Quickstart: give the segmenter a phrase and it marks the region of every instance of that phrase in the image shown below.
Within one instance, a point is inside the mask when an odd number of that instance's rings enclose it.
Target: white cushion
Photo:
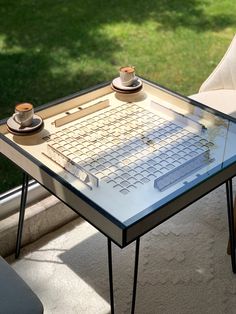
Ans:
[[[217,66],[200,88],[199,92],[214,90],[225,89],[232,89],[230,90],[236,89],[236,35],[235,35],[230,45],[225,54]]]
[[[43,305],[39,299],[31,289],[6,261],[0,256],[0,314],[43,314]]]
[[[215,90],[202,92],[189,96],[191,98],[210,107],[222,112],[228,115],[230,115],[236,118],[236,90],[227,90],[222,89],[218,90]]]

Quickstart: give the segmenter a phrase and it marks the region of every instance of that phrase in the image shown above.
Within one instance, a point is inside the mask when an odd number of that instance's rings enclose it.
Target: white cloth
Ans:
[[[191,98],[210,107],[222,112],[228,115],[230,115],[236,118],[236,90],[232,90],[222,89],[220,90],[216,90],[200,92],[200,93],[189,96]]]
[[[223,57],[215,69],[207,79],[202,85],[200,88],[199,92],[208,91],[212,90],[227,89],[236,90],[236,35],[235,35],[228,49]]]

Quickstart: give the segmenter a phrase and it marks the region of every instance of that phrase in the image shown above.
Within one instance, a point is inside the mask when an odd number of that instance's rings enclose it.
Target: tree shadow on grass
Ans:
[[[117,44],[105,37],[100,32],[102,26],[122,22],[130,22],[138,25],[149,19],[156,20],[162,29],[175,29],[180,26],[202,32],[212,30],[216,31],[231,25],[235,22],[235,15],[207,15],[203,9],[204,1],[207,5],[208,1],[196,0],[171,0],[173,1],[163,0],[156,1],[148,0],[125,1],[113,0],[100,0],[77,1],[79,0],[50,2],[49,0],[41,1],[32,1],[28,3],[22,0],[15,5],[14,1],[5,6],[0,9],[2,19],[0,29],[1,33],[6,36],[5,44],[9,47],[17,45],[27,49],[28,48],[48,49],[48,52],[53,50],[62,48],[67,50],[71,57],[77,57],[79,53],[98,57],[106,60],[110,55],[111,50],[118,48]]]
[[[56,60],[52,60],[45,55],[41,54],[23,53],[15,53],[6,55],[0,53],[0,63],[4,64],[8,63],[12,65],[11,67],[0,67],[0,71],[2,80],[0,80],[1,100],[2,104],[9,104],[4,107],[4,114],[3,118],[11,115],[14,110],[14,107],[17,103],[26,101],[34,104],[35,105],[42,105],[42,100],[48,100],[65,96],[65,91],[69,94],[74,92],[76,90],[82,89],[94,84],[98,81],[103,81],[107,78],[100,68],[95,68],[90,73],[80,70],[80,72],[70,76],[66,69],[58,79],[59,75],[55,74],[50,71],[51,67],[61,66],[61,63],[57,64]],[[9,90],[5,87],[8,86]]]
[[[153,1],[149,0],[123,1],[114,0],[60,1],[52,2],[48,0],[28,2],[21,0],[16,5],[15,1],[7,1],[0,9],[1,18],[0,27],[0,34],[4,39],[4,46],[7,52],[3,50],[0,60],[1,81],[0,86],[2,93],[0,97],[0,106],[11,104],[29,97],[28,101],[33,101],[36,105],[59,97],[91,85],[111,78],[114,65],[118,66],[118,60],[116,60],[115,53],[123,49],[122,40],[116,40],[103,30],[105,26],[120,23],[132,23],[138,25],[150,19],[157,21],[157,31],[161,29],[168,30],[174,30],[178,27],[184,27],[199,32],[212,30],[216,31],[235,23],[235,17],[228,15],[207,15],[203,8],[204,1],[196,0],[175,0],[169,1],[165,0]],[[94,65],[89,71],[86,65],[88,59],[94,61]],[[72,61],[69,67],[74,67],[74,72],[68,69],[68,60]],[[12,49],[12,54],[8,51]]]

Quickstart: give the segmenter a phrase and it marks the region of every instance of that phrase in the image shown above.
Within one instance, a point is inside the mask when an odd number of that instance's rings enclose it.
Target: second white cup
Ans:
[[[120,74],[120,78],[122,85],[127,86],[131,86],[137,79],[137,77],[135,75],[135,68],[132,66],[124,66],[126,67],[121,67],[119,72]]]

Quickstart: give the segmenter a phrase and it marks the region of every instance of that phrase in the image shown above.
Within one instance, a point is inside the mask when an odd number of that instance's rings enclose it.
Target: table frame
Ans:
[[[141,236],[145,234],[158,225],[210,192],[222,184],[226,184],[227,207],[230,245],[231,255],[231,264],[233,273],[236,273],[236,254],[234,217],[233,202],[233,196],[232,179],[235,175],[236,171],[236,164],[230,166],[221,173],[214,175],[207,180],[207,185],[204,181],[198,186],[187,192],[187,196],[188,202],[179,202],[175,200],[171,201],[167,206],[163,206],[163,211],[167,210],[169,213],[154,223],[143,229],[143,233],[136,236],[135,224],[130,226],[130,232],[134,234],[121,245],[104,232],[100,230],[107,238],[108,264],[109,277],[110,297],[111,313],[115,313],[115,307],[113,285],[112,252],[112,242],[116,244],[122,248],[130,243],[135,241],[135,258],[134,265],[133,288],[132,298],[131,313],[134,314],[135,312],[136,295],[138,278],[139,254],[140,250],[140,242]],[[29,176],[22,166],[23,172],[22,188],[17,235],[15,256],[18,258],[20,254],[21,242],[22,237],[28,188]],[[98,87],[81,92],[48,105],[51,106],[71,98],[82,95],[94,90],[109,85],[106,83],[96,86]],[[161,86],[148,81],[146,82],[175,96],[185,99],[187,98],[171,91]],[[153,215],[148,215],[144,221],[144,225],[148,225],[149,220],[153,219]],[[213,110],[216,114],[231,120],[235,121],[235,119],[229,117],[214,110]],[[192,104],[196,104],[203,108],[207,108],[207,107],[192,100],[188,99]],[[73,210],[84,218],[77,210],[69,206]],[[173,209],[173,205],[177,204],[177,208]],[[49,191],[54,195],[53,191]],[[65,200],[60,199],[65,203]],[[162,212],[158,212],[157,215],[161,213]],[[208,108],[211,112],[213,111]],[[208,188],[206,189],[206,184]]]

